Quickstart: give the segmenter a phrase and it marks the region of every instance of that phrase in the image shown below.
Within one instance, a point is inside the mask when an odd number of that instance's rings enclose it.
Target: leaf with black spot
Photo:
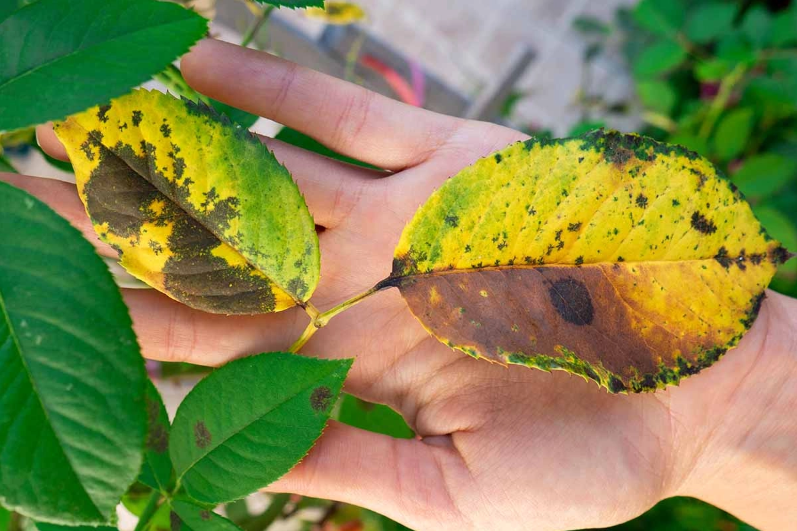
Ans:
[[[241,498],[273,482],[286,473],[305,456],[321,433],[337,400],[352,360],[324,360],[280,352],[256,355],[232,361],[203,379],[182,402],[175,417],[171,433],[169,450],[178,480],[192,498],[204,503],[224,503]],[[236,471],[235,481],[230,481],[230,470]]]
[[[583,376],[614,392],[639,392],[665,387],[712,364],[737,343],[756,317],[764,291],[779,265],[792,256],[761,227],[744,198],[706,159],[681,147],[659,143],[642,136],[599,130],[577,138],[557,140],[537,139],[517,143],[462,170],[429,198],[405,229],[395,251],[393,273],[380,286],[397,286],[417,318],[439,340],[472,356],[548,370],[561,369]]]
[[[314,221],[290,173],[255,136],[206,105],[156,92],[138,90],[104,105],[73,116],[55,126],[56,133],[65,146],[74,167],[80,196],[100,238],[118,251],[121,265],[136,277],[182,303],[207,312],[227,314],[252,314],[279,311],[309,300],[319,280],[320,256]]]
[[[168,416],[159,392],[152,382],[148,380],[145,394],[148,423],[147,437],[145,445],[144,462],[138,481],[151,488],[165,493],[169,492],[172,486],[172,466],[168,451],[170,426]]]
[[[170,531],[241,531],[241,528],[234,523],[211,510],[195,504],[183,499],[174,499],[169,502],[170,510]]]

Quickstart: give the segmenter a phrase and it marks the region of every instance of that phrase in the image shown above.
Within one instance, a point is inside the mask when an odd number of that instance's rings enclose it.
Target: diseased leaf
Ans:
[[[481,160],[449,180],[421,207],[404,231],[395,253],[393,273],[382,285],[397,285],[413,313],[438,340],[475,357],[545,369],[563,369],[591,379],[613,392],[644,391],[663,387],[712,364],[739,340],[754,321],[771,277],[790,254],[765,232],[740,194],[704,159],[687,150],[634,135],[599,130],[582,138],[520,142]]]
[[[139,472],[146,425],[144,402],[145,371],[126,306],[105,265],[80,233],[43,203],[20,190],[0,182],[0,370],[0,504],[38,520],[71,525],[108,523],[120,498]]]
[[[148,424],[144,455],[144,461],[139,478],[139,482],[153,489],[168,493],[172,485],[172,465],[168,450],[170,424],[167,413],[159,392],[151,381],[147,381],[146,392],[146,404]]]
[[[287,170],[255,136],[204,104],[156,92],[138,90],[105,106],[95,107],[55,125],[55,132],[65,145],[75,169],[78,190],[100,238],[119,250],[121,264],[134,276],[188,306],[215,313],[248,314],[282,310],[308,299],[318,283],[320,258],[314,222],[299,191]]]
[[[209,510],[202,507],[183,500],[172,500],[170,503],[171,512],[170,517],[171,527],[170,531],[241,531],[241,529],[231,521]]]
[[[63,117],[120,95],[149,78],[185,52],[207,32],[207,21],[195,13],[172,3],[152,0],[40,0],[16,11],[0,23],[0,110],[0,130],[10,130]]]
[[[317,18],[322,20],[329,24],[346,25],[365,20],[367,18],[365,12],[359,5],[350,2],[332,1],[326,1],[324,8],[313,7],[306,9],[306,15],[313,18]]]
[[[273,482],[286,473],[307,453],[320,435],[334,405],[352,360],[324,360],[284,353],[268,353],[236,360],[213,372],[199,383],[180,405],[173,423],[170,442],[170,453],[177,477],[190,497],[203,503],[223,503],[238,499]],[[235,481],[230,481],[230,471],[235,471]]]

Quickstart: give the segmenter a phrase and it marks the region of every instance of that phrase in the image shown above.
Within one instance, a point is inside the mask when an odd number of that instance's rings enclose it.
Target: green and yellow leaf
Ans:
[[[513,145],[473,164],[448,181],[422,206],[405,229],[395,252],[393,274],[384,284],[398,286],[416,317],[441,341],[474,357],[550,370],[559,368],[592,379],[613,392],[655,390],[709,366],[736,344],[755,319],[772,275],[791,255],[761,227],[741,194],[705,159],[680,147],[659,143],[644,137],[600,130],[578,138],[559,140],[535,139]]]
[[[98,235],[119,252],[121,264],[134,276],[188,306],[215,313],[248,314],[279,311],[308,300],[318,283],[320,258],[314,222],[299,191],[288,172],[254,136],[205,105],[153,91],[139,90],[106,104],[73,116],[55,126],[56,133],[65,146],[75,169],[79,193]]]
[[[356,22],[364,21],[367,17],[365,11],[358,5],[351,2],[327,1],[324,8],[314,7],[310,7],[306,9],[305,13],[308,17],[320,19],[329,24],[342,25],[352,24]]]

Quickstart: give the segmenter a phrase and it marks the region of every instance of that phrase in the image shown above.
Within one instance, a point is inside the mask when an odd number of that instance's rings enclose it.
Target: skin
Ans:
[[[302,352],[329,358],[357,356],[345,390],[367,400],[387,404],[400,412],[421,437],[413,440],[396,440],[333,422],[307,459],[267,490],[340,500],[373,509],[417,530],[507,529],[561,530],[614,525],[641,514],[661,499],[676,495],[694,496],[724,508],[762,530],[787,530],[797,517],[797,301],[770,291],[753,328],[719,363],[675,387],[646,395],[612,395],[575,376],[487,363],[453,351],[429,336],[411,315],[396,289],[370,298],[337,317],[309,341]],[[342,153],[390,170],[382,173],[359,169],[264,138],[297,179],[318,224],[322,226],[322,280],[313,300],[322,311],[368,288],[389,274],[393,249],[407,220],[436,187],[467,164],[526,136],[504,127],[439,115],[414,108],[260,52],[210,40],[198,44],[181,62],[185,78],[195,89],[209,96],[298,129]],[[213,365],[254,352],[287,349],[309,321],[300,308],[264,316],[226,317],[195,312],[150,289],[124,292],[145,357]],[[112,250],[98,241],[71,184],[3,173],[1,178],[38,196],[82,230],[104,255],[115,256]],[[53,156],[65,158],[64,150],[47,126],[38,129],[40,145]]]

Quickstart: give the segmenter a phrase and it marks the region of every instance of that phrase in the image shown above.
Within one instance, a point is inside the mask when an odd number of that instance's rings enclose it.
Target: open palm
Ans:
[[[395,289],[377,294],[334,319],[308,342],[302,352],[326,358],[357,357],[345,390],[364,399],[390,405],[404,416],[421,438],[402,441],[333,423],[307,459],[268,490],[286,491],[349,502],[373,509],[417,529],[569,529],[616,524],[639,514],[661,499],[677,493],[696,494],[691,486],[711,475],[702,456],[715,447],[733,445],[723,424],[731,415],[740,422],[756,406],[745,393],[778,383],[765,378],[768,366],[777,363],[781,373],[797,374],[796,361],[785,372],[778,351],[789,346],[766,341],[772,306],[794,303],[772,294],[756,326],[727,360],[672,389],[648,395],[614,396],[577,377],[493,364],[470,358],[435,341],[414,318]],[[267,54],[214,41],[204,41],[182,60],[186,80],[201,93],[304,132],[339,152],[390,171],[378,172],[340,163],[270,139],[264,139],[296,179],[319,226],[322,257],[321,283],[312,300],[322,311],[368,288],[389,274],[394,246],[415,209],[447,178],[484,155],[526,137],[521,133],[491,124],[461,120],[410,107],[341,81],[297,66]],[[298,307],[275,315],[228,317],[196,312],[152,290],[128,290],[125,295],[144,354],[153,359],[215,365],[250,353],[287,349],[308,323],[306,314]],[[97,240],[72,185],[8,174],[3,178],[41,197],[79,228],[109,257],[115,252]],[[39,129],[41,146],[54,156],[66,157],[50,129]],[[744,407],[731,407],[746,396]]]

